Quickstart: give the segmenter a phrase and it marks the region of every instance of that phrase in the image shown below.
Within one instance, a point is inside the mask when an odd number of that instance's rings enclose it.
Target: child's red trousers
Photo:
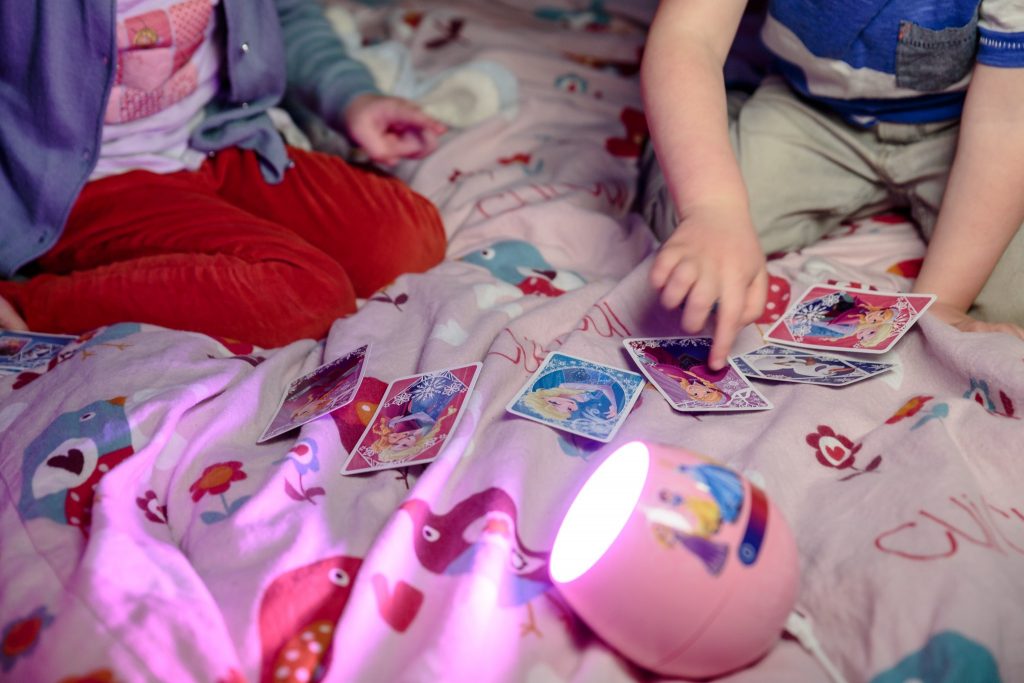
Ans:
[[[88,182],[73,208],[61,240],[35,264],[39,273],[24,283],[0,282],[0,294],[13,304],[34,331],[78,333],[113,322],[134,321],[190,330],[271,347],[305,337],[322,338],[334,320],[355,311],[356,297],[366,297],[403,273],[423,271],[443,260],[446,236],[436,208],[400,181],[348,165],[338,157],[289,149],[294,163],[279,184],[268,184],[262,177],[255,153],[230,148],[207,160],[198,171],[159,175],[141,170]]]

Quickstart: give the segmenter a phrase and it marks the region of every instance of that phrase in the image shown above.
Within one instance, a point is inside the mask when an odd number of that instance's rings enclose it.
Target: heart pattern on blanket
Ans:
[[[74,448],[70,448],[66,454],[59,454],[51,457],[46,461],[47,466],[66,470],[76,475],[81,474],[84,464],[84,456],[81,450]]]

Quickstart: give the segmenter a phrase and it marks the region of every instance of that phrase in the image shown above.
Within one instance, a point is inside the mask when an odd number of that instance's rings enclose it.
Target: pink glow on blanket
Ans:
[[[648,474],[649,456],[647,447],[639,442],[631,442],[613,452],[597,469],[583,487],[572,504],[557,534],[550,560],[550,569],[553,580],[558,583],[572,582],[593,566],[609,548],[626,524],[638,500]]]

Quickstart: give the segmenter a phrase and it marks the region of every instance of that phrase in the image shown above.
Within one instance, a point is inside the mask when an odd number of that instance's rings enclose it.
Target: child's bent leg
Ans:
[[[443,260],[446,244],[445,230],[437,210],[432,203],[395,178],[352,166],[335,156],[289,148],[289,154],[294,162],[281,183],[271,186],[262,181],[256,158],[252,153],[233,150],[220,153],[209,163],[220,195],[246,210],[284,225],[341,264],[351,280],[357,296],[366,297],[404,273],[425,271]]]
[[[852,128],[836,117],[825,114],[800,101],[780,79],[768,78],[749,99],[730,92],[728,101],[731,142],[747,188],[752,218],[765,253],[785,251],[810,245],[845,220],[869,215],[892,207],[884,185],[878,178],[877,143],[870,132]],[[640,209],[660,239],[664,240],[675,228],[678,217],[663,177],[649,146],[643,161]]]
[[[335,319],[355,310],[354,292],[343,268],[327,255],[275,223],[239,210],[214,195],[199,172],[163,175],[135,172],[91,182],[77,201],[60,242],[38,262],[41,273],[10,291],[32,330],[76,333],[114,322],[136,321],[224,336],[265,346],[277,346],[302,337],[322,337]]]
[[[752,217],[766,254],[809,246],[845,220],[868,216],[892,207],[885,185],[879,178],[878,147],[873,133],[852,127],[837,117],[818,110],[799,100],[786,85],[776,78],[768,78],[743,105],[729,123],[733,144],[749,196]]]

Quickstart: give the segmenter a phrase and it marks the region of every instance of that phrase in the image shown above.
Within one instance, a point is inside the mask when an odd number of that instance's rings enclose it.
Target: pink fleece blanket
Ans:
[[[848,681],[1010,681],[1024,678],[1024,511],[1021,413],[1024,409],[1024,344],[1002,335],[963,335],[927,316],[889,354],[897,370],[845,388],[760,383],[772,411],[710,415],[675,413],[652,387],[645,391],[612,444],[593,443],[508,414],[503,407],[553,349],[628,369],[622,338],[677,334],[677,319],[661,310],[646,283],[654,244],[649,229],[630,211],[644,127],[635,69],[643,35],[639,4],[517,0],[498,3],[447,2],[353,9],[354,16],[401,40],[424,75],[479,59],[500,65],[516,77],[516,101],[480,123],[452,133],[435,155],[400,172],[441,207],[450,236],[450,259],[428,273],[401,277],[333,327],[327,339],[264,349],[129,322],[96,331],[74,343],[48,370],[0,380],[0,679],[23,681],[110,681],[621,682],[653,679],[604,645],[561,601],[546,576],[548,554],[568,499],[614,446],[634,438],[676,444],[721,460],[763,487],[793,527],[803,565],[798,608],[811,618],[824,655]],[[431,465],[347,477],[337,474],[389,382],[399,376],[479,361],[484,365],[464,416],[440,458]],[[811,248],[769,263],[776,310],[812,282],[853,282],[906,290],[923,248],[911,226],[900,217],[855,223]],[[373,344],[364,382],[352,403],[277,440],[255,444],[291,379],[366,342]],[[762,661],[722,681],[825,681],[825,668],[794,640],[785,637]],[[742,334],[736,351],[756,348],[771,316]]]

